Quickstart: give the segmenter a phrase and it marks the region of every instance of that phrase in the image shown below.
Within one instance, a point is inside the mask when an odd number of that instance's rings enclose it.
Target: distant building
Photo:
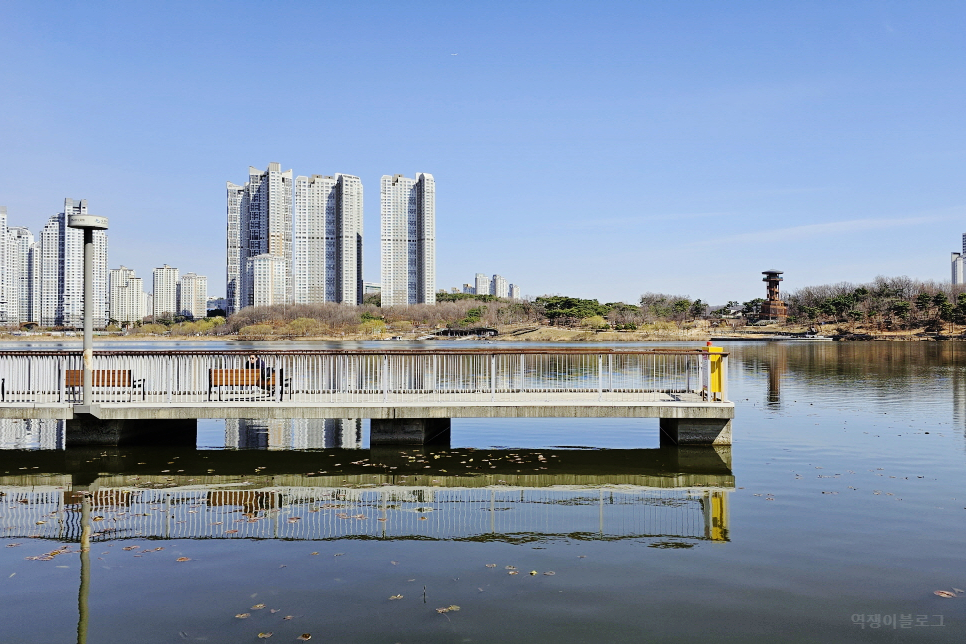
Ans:
[[[152,313],[155,321],[179,315],[177,297],[179,278],[179,270],[166,264],[162,267],[153,269],[153,309]]]
[[[178,286],[178,307],[179,315],[196,319],[201,319],[207,317],[207,277],[188,272],[180,278]]]
[[[501,298],[509,298],[509,283],[504,277],[494,274],[491,283],[491,289],[490,294]]]
[[[290,303],[294,300],[292,278],[293,256],[293,177],[291,169],[282,173],[280,163],[272,162],[264,173],[253,167],[249,167],[249,179],[242,187],[227,181],[227,264],[226,268],[228,313],[233,313],[253,304],[256,287],[261,294],[280,292],[280,296],[270,303]],[[251,271],[253,258],[264,255],[277,256],[284,265],[281,273],[273,269],[271,284],[255,284],[256,274]]]
[[[520,285],[510,284],[509,291],[510,289],[510,296],[509,294],[510,299],[517,300],[521,300],[522,298],[521,290]]]
[[[364,295],[372,295],[381,293],[381,284],[377,283],[368,282],[364,282],[363,285]]]
[[[964,271],[964,258],[966,258],[966,234],[962,235],[962,253],[955,252],[951,253],[951,281],[953,285],[961,285],[966,284],[966,271]]]
[[[13,285],[9,294],[10,312],[16,319],[12,321],[21,324],[27,322],[39,323],[41,318],[40,309],[40,264],[41,256],[40,245],[36,243],[33,235],[26,227],[7,227],[8,248],[7,267],[5,271]]]
[[[475,288],[474,293],[480,295],[486,295],[490,294],[491,290],[490,278],[486,275],[478,272],[475,276]]]
[[[462,293],[467,294],[475,294],[476,290],[474,285],[466,283],[464,283],[462,287]]]
[[[207,301],[206,307],[208,312],[217,310],[226,311],[227,303],[227,299],[223,297],[209,297]]]
[[[40,272],[41,276],[40,299],[41,325],[83,328],[83,274],[84,258],[82,230],[67,227],[68,215],[88,215],[87,201],[67,198],[64,205],[64,211],[51,217],[41,233],[41,249]],[[109,312],[108,281],[108,244],[106,231],[96,229],[93,233],[94,293],[94,327],[106,327]]]
[[[431,174],[417,172],[415,180],[398,175],[384,175],[381,180],[380,190],[381,230],[381,263],[382,281],[381,301],[383,306],[422,304],[434,304],[436,293],[435,266],[435,181]]]
[[[283,256],[268,254],[261,254],[247,259],[246,271],[250,276],[252,287],[252,293],[251,306],[268,306],[287,303],[286,289],[288,285],[288,264]]]
[[[296,176],[294,203],[295,211],[294,260],[294,302],[300,304],[335,302],[360,305],[364,296],[362,273],[363,245],[363,187],[359,178],[351,175],[336,174],[331,176],[314,175],[310,178],[305,176]]]
[[[140,323],[148,313],[147,304],[147,296],[143,287],[143,280],[136,277],[135,271],[124,266],[119,267],[121,268],[109,270],[109,318],[119,324]]]

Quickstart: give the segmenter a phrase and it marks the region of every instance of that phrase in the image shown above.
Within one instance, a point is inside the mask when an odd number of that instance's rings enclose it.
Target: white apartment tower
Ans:
[[[966,261],[966,234],[962,235],[962,253],[955,252],[951,253],[951,281],[953,285],[961,285],[966,284],[966,267],[963,266]]]
[[[124,266],[119,267],[121,268],[109,270],[109,318],[119,324],[128,324],[142,321],[147,314],[147,296],[143,287],[143,280],[136,277],[135,271]]]
[[[41,276],[40,299],[41,324],[45,326],[60,326],[78,328],[83,327],[83,230],[67,227],[68,215],[88,215],[86,200],[75,201],[67,197],[63,212],[50,217],[41,234],[41,253],[40,268]],[[94,281],[93,288],[95,300],[94,326],[106,326],[109,311],[107,276],[108,243],[105,231],[96,229],[93,234],[94,266]]]
[[[510,292],[509,297],[514,300],[521,300],[522,298],[521,289],[519,285],[514,284],[510,284],[509,289]]]
[[[16,307],[11,307],[11,311],[15,312],[17,323],[32,322],[40,323],[40,247],[35,241],[32,233],[26,227],[7,227],[8,247],[8,274],[14,285],[10,299],[16,301]]]
[[[177,296],[179,277],[179,270],[166,264],[162,267],[153,269],[153,309],[152,313],[155,321],[166,318],[172,318],[179,314]]]
[[[418,172],[414,180],[398,175],[384,175],[381,180],[381,270],[382,284],[381,301],[383,306],[419,304],[435,304],[436,293],[435,274],[435,182],[432,175]]]
[[[180,315],[196,319],[204,319],[207,315],[207,277],[188,272],[181,277],[178,287],[178,310]]]
[[[491,285],[490,278],[486,275],[481,273],[477,273],[474,280],[475,286],[474,293],[480,295],[489,295],[491,291]]]
[[[296,176],[294,192],[295,221],[293,275],[295,304],[309,304],[336,302],[350,304],[361,304],[364,296],[362,274],[363,242],[363,188],[360,178],[350,175],[336,174],[331,176],[314,175],[310,178],[305,176]]]
[[[227,285],[228,314],[254,304],[255,276],[250,270],[253,266],[250,259],[264,254],[281,258],[285,267],[284,281],[281,285],[272,284],[270,289],[263,285],[258,289],[263,293],[275,293],[279,285],[281,297],[269,304],[289,303],[294,300],[292,273],[293,265],[293,199],[292,170],[282,172],[280,164],[272,162],[264,173],[253,167],[249,167],[249,180],[242,186],[227,182]]]
[[[285,302],[286,287],[289,282],[288,277],[288,264],[283,257],[270,254],[263,254],[246,259],[246,273],[252,277],[252,293],[251,306],[269,306],[280,303]]]
[[[0,266],[3,270],[0,276],[0,326],[5,326],[17,323],[17,310],[19,306],[16,295],[16,274],[10,270],[12,263],[10,259],[10,243],[8,239],[7,222],[7,210],[5,206],[0,206]]]
[[[509,283],[505,278],[499,275],[494,274],[491,283],[491,289],[490,294],[502,298],[509,298]]]

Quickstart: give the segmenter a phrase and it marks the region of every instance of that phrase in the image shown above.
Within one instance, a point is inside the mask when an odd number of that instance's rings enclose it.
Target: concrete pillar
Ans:
[[[667,441],[679,445],[732,445],[732,424],[730,419],[680,419],[660,418],[661,442]]]
[[[65,447],[84,446],[162,445],[194,446],[197,442],[197,419],[177,420],[102,419],[88,414],[76,414],[74,418],[66,421]]]
[[[426,419],[404,418],[402,419],[372,419],[370,423],[370,445],[420,445],[429,444],[449,446],[451,421],[449,418],[430,418]]]

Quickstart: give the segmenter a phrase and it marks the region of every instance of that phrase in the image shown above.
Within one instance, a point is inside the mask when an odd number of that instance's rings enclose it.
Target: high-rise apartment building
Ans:
[[[384,175],[381,180],[381,268],[382,286],[381,301],[383,306],[418,304],[434,304],[436,291],[435,276],[435,181],[431,174],[417,173],[415,180],[398,175]]]
[[[509,298],[509,283],[505,278],[496,274],[492,277],[490,294],[502,298]]]
[[[953,285],[961,285],[966,284],[966,267],[963,266],[966,261],[966,234],[962,235],[962,253],[955,252],[951,253],[951,281]]]
[[[16,307],[11,304],[11,311],[16,319],[11,321],[17,323],[40,322],[40,247],[35,241],[32,233],[25,227],[7,227],[8,251],[7,273],[13,284],[10,296],[11,303],[15,300]]]
[[[67,197],[63,212],[50,217],[41,234],[41,275],[40,302],[41,324],[45,326],[83,327],[83,230],[67,227],[68,215],[88,215],[86,200],[75,201]],[[94,325],[100,327],[106,326],[109,311],[108,296],[108,245],[105,231],[96,229],[93,233],[94,295]]]
[[[272,162],[264,173],[253,167],[249,167],[249,180],[242,186],[227,182],[227,296],[230,314],[254,303],[255,288],[258,288],[262,295],[280,293],[279,298],[269,304],[288,303],[294,301],[293,264],[293,199],[292,170],[282,172],[280,164]],[[264,255],[279,257],[284,264],[284,277],[282,284],[255,285],[256,275],[250,271],[255,265],[250,259]]]
[[[3,270],[0,276],[0,327],[16,323],[16,316],[19,306],[17,302],[15,284],[15,276],[10,270],[12,263],[9,257],[11,244],[8,239],[7,222],[7,210],[5,206],[0,206],[0,266]]]
[[[476,273],[474,283],[475,284],[474,293],[480,295],[489,295],[491,290],[490,278],[486,275],[481,273]]]
[[[522,298],[521,289],[519,285],[514,284],[510,284],[509,289],[510,292],[509,297],[514,300],[521,300]]]
[[[148,313],[147,308],[147,296],[143,287],[143,280],[136,277],[135,271],[124,266],[109,271],[109,318],[119,324],[140,323]]]
[[[295,304],[309,304],[335,302],[360,305],[364,296],[362,275],[363,241],[363,187],[359,178],[351,175],[336,174],[331,176],[314,175],[310,178],[305,176],[296,176],[294,192],[295,219],[293,284]]]
[[[178,287],[178,307],[179,315],[189,317],[193,319],[201,319],[207,317],[207,277],[190,272],[181,276]]]
[[[285,302],[286,288],[289,282],[288,265],[283,257],[270,254],[262,254],[248,259],[246,272],[252,276],[252,293],[251,306],[269,306]]]
[[[153,309],[152,313],[155,321],[179,315],[177,294],[179,278],[179,270],[166,264],[162,267],[153,269]]]

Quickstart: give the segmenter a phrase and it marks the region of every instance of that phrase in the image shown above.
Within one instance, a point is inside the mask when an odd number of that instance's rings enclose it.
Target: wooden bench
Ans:
[[[222,400],[222,393],[224,388],[259,388],[274,398],[276,391],[276,372],[268,368],[260,368],[256,369],[209,369],[208,401],[211,400],[212,390],[218,388],[218,401]]]
[[[145,399],[144,380],[133,380],[132,370],[92,370],[92,387],[97,388],[108,388],[120,390],[127,390],[129,401],[133,401],[134,389],[140,388],[143,400]],[[83,387],[83,370],[65,370],[65,388],[78,393]]]

